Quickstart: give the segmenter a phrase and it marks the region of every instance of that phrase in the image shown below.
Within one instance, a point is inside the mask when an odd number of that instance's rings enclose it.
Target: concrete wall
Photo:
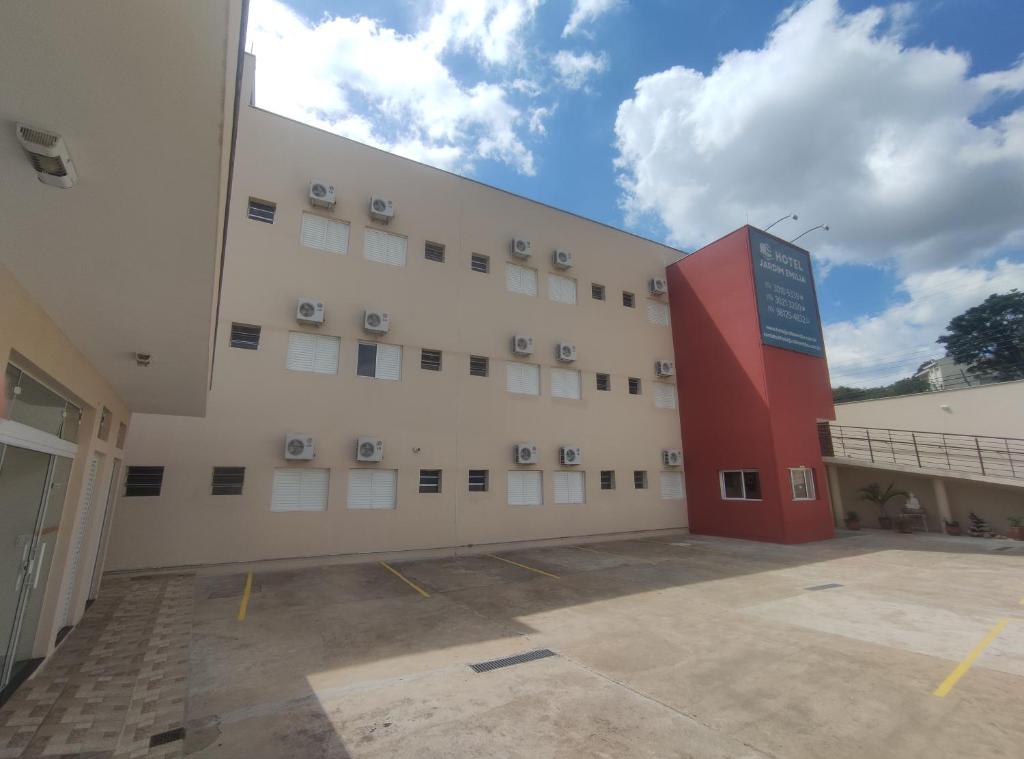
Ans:
[[[990,436],[1024,438],[1024,380],[957,390],[925,393],[884,399],[843,403],[835,406],[836,422],[841,425]]]
[[[105,379],[57,327],[6,268],[0,266],[0,354],[4,368],[12,360],[36,378],[81,406],[83,415],[79,431],[77,454],[74,458],[59,526],[53,561],[44,593],[42,610],[34,648],[35,655],[44,656],[52,649],[59,623],[56,610],[68,567],[71,538],[83,504],[84,475],[87,464],[95,452],[105,453],[103,467],[97,477],[97,493],[86,529],[81,564],[72,598],[72,618],[75,622],[83,613],[102,527],[105,487],[109,480],[113,461],[124,456],[116,446],[118,425],[129,421],[129,411]],[[111,433],[105,442],[97,437],[101,412],[104,406],[112,412]],[[11,550],[6,543],[3,550]]]
[[[673,359],[671,329],[649,321],[647,283],[678,253],[650,241],[332,135],[253,108],[241,109],[214,377],[205,420],[141,415],[132,424],[129,464],[166,466],[163,491],[159,497],[132,497],[121,502],[110,547],[111,567],[125,568],[437,547],[686,526],[685,500],[660,498],[661,450],[681,447],[678,411],[654,407],[655,359]],[[274,468],[288,466],[282,457],[283,436],[290,431],[314,435],[319,453],[314,467],[330,467],[330,501],[325,512],[281,513],[269,511]],[[397,509],[390,511],[347,510],[347,481],[357,436],[375,435],[385,440],[385,468],[398,470]],[[334,183],[339,199],[332,218],[349,222],[349,252],[342,256],[300,246],[299,231],[311,178]],[[393,329],[379,341],[403,347],[402,379],[396,383],[356,376],[357,343],[370,339],[362,330],[362,312],[368,308],[390,311]],[[394,199],[397,216],[386,230],[408,237],[407,264],[398,268],[364,258],[363,237],[372,224],[366,210],[371,193]],[[341,337],[341,359],[338,375],[300,373],[285,369],[288,332],[311,331]],[[539,445],[545,492],[543,507],[509,507],[506,501],[506,473],[513,468],[510,448],[518,441]],[[533,335],[537,353],[529,361],[542,365],[540,397],[506,392],[506,366],[512,334]],[[582,446],[587,495],[585,505],[554,505],[551,473],[558,469],[557,450],[562,443]],[[540,282],[537,298],[506,291],[505,272],[512,237],[530,238]],[[577,344],[583,400],[552,399],[549,374],[559,340]],[[554,248],[570,249],[577,261],[567,275],[577,280],[577,306],[551,302],[546,281]],[[212,466],[246,466],[245,490],[242,496],[210,496]],[[328,323],[318,330],[295,324],[295,302],[300,295],[324,300]],[[232,321],[262,326],[259,351],[228,348]],[[248,195],[277,203],[273,226],[246,219]],[[418,494],[420,468],[443,469],[442,494]],[[489,469],[490,492],[467,493],[467,469]],[[443,350],[442,372],[420,370],[421,348]],[[490,357],[490,377],[469,376],[469,355]],[[424,260],[426,240],[446,245],[444,264]],[[471,253],[490,255],[490,274],[470,270]],[[600,491],[599,470],[616,470],[617,490]],[[633,490],[633,470],[648,471],[649,489]],[[595,372],[611,374],[611,392],[596,392]],[[627,394],[629,376],[642,378],[643,394]],[[591,298],[591,283],[606,285],[606,301]],[[623,290],[636,294],[636,308],[622,307]],[[245,86],[253,85],[250,57]]]

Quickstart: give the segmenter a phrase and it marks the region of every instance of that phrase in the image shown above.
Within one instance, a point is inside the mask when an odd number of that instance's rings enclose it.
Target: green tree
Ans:
[[[967,365],[972,372],[990,375],[1002,381],[1024,378],[1024,294],[1014,289],[1007,293],[991,295],[984,301],[952,319],[946,328],[948,333],[939,337],[937,341],[945,346],[948,354],[958,363]]]
[[[864,388],[858,388],[846,386],[837,386],[832,389],[834,403],[839,403],[927,392],[929,388],[927,380],[922,377],[909,377],[897,381],[890,385]]]

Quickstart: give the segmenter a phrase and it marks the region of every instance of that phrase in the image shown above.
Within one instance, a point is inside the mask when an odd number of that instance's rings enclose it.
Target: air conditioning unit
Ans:
[[[313,438],[310,436],[302,434],[288,434],[285,436],[284,457],[287,460],[313,460],[315,457],[315,450]]]
[[[665,466],[677,467],[682,465],[683,459],[681,450],[677,449],[664,449],[662,452],[662,459]]]
[[[357,439],[355,459],[359,462],[380,462],[383,460],[384,448],[384,442],[380,439],[369,437],[361,437]]]
[[[534,341],[532,337],[520,335],[514,335],[512,339],[512,351],[515,355],[526,356],[532,355],[534,351]]]
[[[395,217],[394,205],[393,201],[377,196],[373,196],[370,201],[369,209],[369,213],[372,219],[381,223],[388,224]]]
[[[570,251],[562,250],[555,250],[552,255],[552,263],[556,268],[563,269],[570,269],[573,265],[573,257]]]
[[[531,245],[530,241],[524,239],[517,238],[510,240],[510,247],[509,251],[512,256],[525,259],[529,258],[531,255]]]
[[[561,362],[570,363],[575,361],[577,357],[577,350],[575,344],[563,343],[558,343],[556,346],[556,359]]]
[[[651,295],[655,295],[657,296],[667,294],[667,280],[663,278],[651,278],[649,281],[649,291]]]
[[[559,447],[559,463],[564,466],[572,466],[582,464],[582,452],[580,447],[566,446]]]
[[[670,377],[675,375],[675,367],[674,362],[666,360],[655,360],[655,371],[657,376],[662,377]]]
[[[524,443],[514,444],[514,460],[516,464],[526,465],[529,464],[536,464],[539,458],[537,445]]]
[[[325,320],[325,311],[323,302],[308,298],[299,298],[297,303],[296,316],[297,321],[301,323],[316,326],[321,326]]]
[[[385,334],[389,332],[390,326],[390,314],[385,312],[370,310],[364,311],[364,330],[371,333],[380,334]]]
[[[326,208],[330,210],[334,209],[336,205],[335,187],[326,183],[313,180],[310,182],[308,196],[311,205]]]
[[[77,173],[63,138],[57,134],[19,122],[16,126],[17,138],[25,151],[40,181],[49,185],[66,189],[72,187],[77,179]]]

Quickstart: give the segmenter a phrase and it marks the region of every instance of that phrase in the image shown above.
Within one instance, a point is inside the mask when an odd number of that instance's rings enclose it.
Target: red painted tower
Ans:
[[[817,421],[835,418],[809,254],[805,250],[747,225],[667,267],[675,352],[690,529],[694,533],[785,543],[805,542],[833,537],[833,522],[817,433]]]

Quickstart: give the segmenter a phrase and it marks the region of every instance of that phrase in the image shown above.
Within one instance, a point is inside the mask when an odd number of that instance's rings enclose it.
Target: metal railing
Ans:
[[[819,439],[823,456],[848,458],[876,463],[1024,480],[1024,439],[847,426],[824,422],[818,425]]]

